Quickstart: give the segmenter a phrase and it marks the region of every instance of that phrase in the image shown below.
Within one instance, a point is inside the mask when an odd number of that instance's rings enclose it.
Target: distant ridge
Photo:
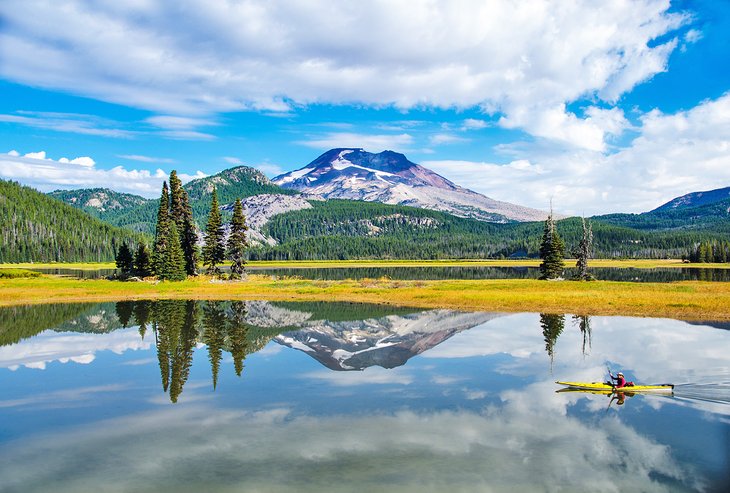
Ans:
[[[686,208],[691,208],[716,203],[725,200],[730,199],[730,187],[723,188],[706,191],[694,192],[675,198],[650,212],[655,212]]]

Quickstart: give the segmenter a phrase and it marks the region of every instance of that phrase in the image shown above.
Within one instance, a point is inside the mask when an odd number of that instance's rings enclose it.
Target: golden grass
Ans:
[[[515,279],[503,280],[472,280],[398,281],[387,279],[371,279],[336,281],[317,281],[294,278],[276,279],[260,275],[249,275],[248,280],[240,282],[224,282],[202,277],[176,283],[128,282],[68,279],[49,276],[33,279],[16,279],[0,280],[0,305],[89,301],[113,301],[135,299],[247,299],[302,301],[341,301],[377,303],[417,307],[516,312],[540,312],[661,317],[689,320],[730,320],[730,283],[689,282],[667,283],[582,282],[566,281],[554,282]]]

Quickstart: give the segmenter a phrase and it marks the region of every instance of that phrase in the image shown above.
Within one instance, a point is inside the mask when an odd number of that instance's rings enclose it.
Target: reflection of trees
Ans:
[[[591,334],[590,316],[584,315],[575,315],[572,317],[574,325],[578,326],[581,332],[583,337],[582,350],[582,354],[586,357],[586,344],[590,350],[591,344]]]
[[[219,372],[224,351],[230,352],[233,358],[235,374],[240,376],[244,367],[244,360],[249,353],[258,350],[269,341],[274,334],[259,333],[261,329],[252,333],[246,321],[247,311],[244,301],[228,302],[212,301],[204,302],[177,300],[169,300],[147,301],[124,301],[116,304],[116,316],[125,327],[132,322],[139,326],[140,337],[144,338],[149,326],[154,332],[163,391],[169,394],[171,402],[176,402],[188,378],[195,348],[198,340],[206,344],[212,373],[213,389],[217,388]]]
[[[230,344],[230,350],[233,357],[236,375],[240,377],[242,371],[244,366],[243,362],[248,352],[249,347],[248,338],[249,327],[245,321],[247,313],[245,303],[241,301],[231,303],[231,315],[229,319],[228,329],[228,333]]]
[[[143,340],[147,330],[147,324],[150,317],[150,313],[152,305],[152,301],[148,301],[138,301],[134,303],[134,308],[133,312],[136,325],[138,325],[140,335]]]
[[[173,300],[162,300],[154,303],[152,311],[153,319],[153,326],[156,336],[156,340],[163,390],[169,393],[172,402],[176,402],[188,378],[197,336],[196,319],[197,305],[195,301]]]
[[[120,323],[121,323],[124,328],[128,327],[133,313],[135,303],[132,301],[121,301],[116,303],[116,313]]]
[[[220,302],[216,301],[209,301],[203,309],[203,326],[204,330],[203,341],[207,346],[210,360],[212,373],[213,389],[215,390],[217,386],[217,381],[223,346],[225,342],[226,328],[226,318]]]
[[[550,358],[551,366],[552,369],[554,358],[554,347],[560,334],[564,331],[565,319],[564,315],[552,314],[540,314],[540,324],[543,330],[544,339],[546,344],[546,350]]]

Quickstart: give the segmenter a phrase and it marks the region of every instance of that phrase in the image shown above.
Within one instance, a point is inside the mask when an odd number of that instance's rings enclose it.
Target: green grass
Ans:
[[[27,278],[31,278],[40,277],[41,273],[37,272],[19,268],[0,268],[0,279],[10,279]]]

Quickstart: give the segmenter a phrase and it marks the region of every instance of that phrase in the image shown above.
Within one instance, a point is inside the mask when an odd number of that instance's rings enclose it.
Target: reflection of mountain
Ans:
[[[306,321],[299,330],[288,332],[274,337],[276,342],[305,352],[331,370],[362,370],[371,366],[380,366],[386,368],[393,368],[404,365],[410,358],[436,346],[457,333],[484,323],[500,315],[488,313],[467,313],[448,310],[432,310],[402,315],[390,315],[370,319],[332,322],[325,320]]]
[[[101,304],[77,303],[70,304],[28,305],[5,307],[0,308],[0,346],[13,344],[33,336],[45,330],[51,329],[61,332],[85,332],[104,333],[121,328],[114,312],[114,305],[109,303]]]

